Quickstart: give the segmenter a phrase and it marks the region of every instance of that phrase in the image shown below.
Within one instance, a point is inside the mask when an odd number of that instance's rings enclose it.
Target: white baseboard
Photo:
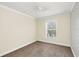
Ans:
[[[43,40],[37,40],[39,41],[49,43],[58,45],[62,46],[71,47],[69,46],[64,44],[52,42],[48,42]]]
[[[74,52],[72,46],[71,49],[74,56],[75,57],[77,57]]]
[[[33,43],[37,41],[33,41],[31,42],[30,42],[24,45],[22,45],[11,50],[3,53],[1,54],[0,55],[1,56],[3,56],[10,53],[23,47]]]

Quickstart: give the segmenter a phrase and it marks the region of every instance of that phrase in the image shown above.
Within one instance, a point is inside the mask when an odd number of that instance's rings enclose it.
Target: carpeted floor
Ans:
[[[8,54],[2,57],[73,57],[73,55],[71,49],[68,47],[61,46],[53,44],[42,42],[37,42],[33,43],[20,49]]]

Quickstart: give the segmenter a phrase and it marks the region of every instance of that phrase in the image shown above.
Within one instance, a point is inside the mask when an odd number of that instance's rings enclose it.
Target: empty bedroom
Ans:
[[[0,2],[0,56],[3,57],[78,57],[79,55],[79,37],[79,20],[79,2]]]

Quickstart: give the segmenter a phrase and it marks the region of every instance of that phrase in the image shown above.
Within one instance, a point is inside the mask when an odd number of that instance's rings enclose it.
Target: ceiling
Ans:
[[[73,7],[75,3],[76,2],[0,2],[1,5],[7,6],[13,9],[17,9],[16,10],[29,15],[36,17],[42,17],[47,16],[54,15],[58,14],[63,13],[71,12]]]

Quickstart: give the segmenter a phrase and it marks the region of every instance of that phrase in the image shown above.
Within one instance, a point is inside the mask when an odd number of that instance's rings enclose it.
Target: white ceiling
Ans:
[[[76,3],[74,2],[0,2],[0,4],[7,6],[13,9],[17,9],[16,10],[29,15],[36,17],[40,17],[47,16],[54,15],[58,14],[63,13],[71,12],[74,4]]]

